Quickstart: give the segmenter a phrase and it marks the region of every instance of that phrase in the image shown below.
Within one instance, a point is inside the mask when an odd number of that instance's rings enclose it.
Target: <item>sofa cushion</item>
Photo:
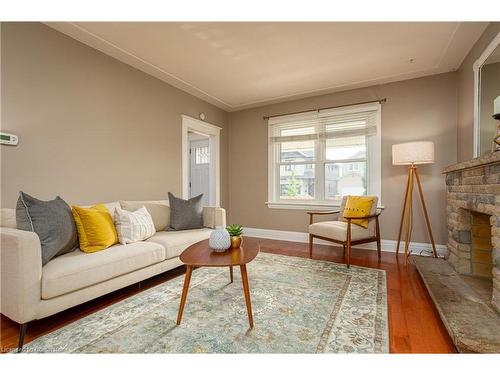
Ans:
[[[12,228],[15,229],[17,228],[16,221],[16,213],[15,209],[6,208],[2,208],[1,210],[0,208],[0,227]]]
[[[168,196],[171,215],[170,220],[170,230],[180,230],[197,229],[203,227],[203,216],[202,214],[203,210],[202,201],[203,193],[197,196],[186,200],[176,197],[171,193],[169,191]]]
[[[166,259],[170,259],[180,255],[187,247],[195,243],[209,238],[212,230],[207,228],[201,228],[203,229],[198,229],[179,231],[164,231],[158,232],[152,237],[145,241],[148,242],[152,242],[160,244],[166,248]]]
[[[327,221],[323,222],[319,222],[309,225],[309,233],[315,235],[328,238],[335,239],[341,241],[346,241],[347,237],[347,222],[341,221]],[[372,228],[366,229],[357,225],[351,225],[351,239],[354,240],[363,239],[375,236],[375,232],[370,229]]]
[[[115,201],[113,202],[103,203],[103,204],[106,208],[110,214],[113,219],[114,216],[115,208],[120,207],[120,205],[119,201]],[[91,207],[90,205],[89,207]]]
[[[338,219],[342,221],[347,221],[343,216],[347,202],[349,195],[348,197],[347,195],[342,197],[342,199],[339,210],[340,212]],[[378,197],[376,196],[364,196],[368,198],[373,198],[373,203],[371,208],[370,215],[372,215],[376,213],[378,204]],[[376,228],[376,221],[372,219],[370,219],[368,223],[368,228],[370,231],[370,233],[375,233]]]
[[[375,202],[375,197],[357,196],[348,196],[344,210],[342,216],[355,217],[361,217],[370,215]],[[352,219],[352,224],[358,225],[366,229],[368,228],[369,220],[367,219]],[[347,221],[345,217],[343,221]]]
[[[138,242],[131,244],[113,246],[105,250],[93,253],[84,253],[79,250],[57,257],[45,265],[42,269],[42,299],[48,299],[96,284],[113,278],[151,265],[165,260],[165,249],[162,245],[152,242]]]
[[[156,233],[152,217],[144,206],[142,207],[132,212],[131,211],[123,210],[118,207],[115,210],[114,221],[120,244],[125,244],[132,243],[144,240],[154,235]]]
[[[70,205],[73,206],[79,206],[85,208],[89,208],[98,204],[103,204],[106,208],[110,214],[113,219],[114,215],[114,214],[116,207],[121,207],[119,201],[112,201],[114,202],[102,203],[97,203],[90,205],[82,205],[78,203],[72,204]]]
[[[144,206],[152,217],[155,227],[156,232],[165,230],[169,227],[170,221],[170,210],[167,200],[160,200],[158,201],[120,201],[121,208],[128,211],[135,211],[140,208]]]
[[[43,201],[35,198],[21,191],[16,206],[16,217],[17,229],[34,232],[39,236],[42,250],[42,265],[48,263],[52,258],[74,250],[78,247],[78,239],[77,232],[70,208],[66,202],[58,196],[54,199],[49,201]]]
[[[78,232],[79,243],[81,250],[87,253],[95,252],[103,250],[117,243],[118,243],[118,237],[112,216],[110,214],[108,209],[102,204],[97,205],[89,208],[85,208],[77,206],[72,206],[72,211]]]

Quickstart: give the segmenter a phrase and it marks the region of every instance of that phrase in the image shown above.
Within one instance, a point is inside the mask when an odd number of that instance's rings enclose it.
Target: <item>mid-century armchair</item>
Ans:
[[[382,212],[377,209],[378,197],[370,197],[374,199],[371,211],[368,215],[362,217],[358,216],[349,216],[344,212],[348,196],[344,196],[341,203],[339,210],[333,211],[326,211],[306,212],[310,215],[309,236],[309,248],[310,256],[312,259],[313,243],[313,239],[316,238],[336,243],[342,245],[346,258],[347,267],[350,267],[351,246],[372,242],[376,242],[379,261],[381,256],[381,246],[379,222],[379,216]],[[330,221],[314,222],[314,215],[330,215],[333,214],[339,214],[338,220]],[[352,223],[352,219],[368,219],[368,228],[364,228],[358,225]]]

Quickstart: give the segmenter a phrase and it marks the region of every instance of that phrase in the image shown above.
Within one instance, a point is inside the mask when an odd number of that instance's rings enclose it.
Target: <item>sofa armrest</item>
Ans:
[[[10,228],[1,227],[0,232],[1,296],[0,309],[1,313],[13,320],[19,323],[25,323],[35,319],[37,310],[41,299],[41,288],[42,268],[41,245],[37,233]]]
[[[226,213],[225,209],[218,207],[212,207],[208,206],[203,208],[203,226],[210,228],[215,228],[220,226],[225,227],[226,225]]]

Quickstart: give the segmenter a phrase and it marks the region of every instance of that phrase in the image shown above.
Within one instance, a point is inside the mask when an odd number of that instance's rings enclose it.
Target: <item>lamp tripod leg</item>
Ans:
[[[430,238],[432,246],[433,252],[434,257],[437,258],[437,253],[432,231],[430,223],[426,206],[425,202],[422,188],[419,176],[418,171],[415,167],[415,176],[419,193],[420,200],[421,202],[425,220],[427,228]]]
[[[412,202],[413,185],[414,171],[415,167],[413,165],[410,167],[409,176],[408,197],[407,201],[406,218],[405,239],[404,258],[404,265],[407,266],[408,264],[408,257],[409,255],[408,250],[410,241],[411,231],[411,224]]]
[[[407,203],[408,195],[410,180],[410,167],[409,166],[408,171],[406,186],[405,193],[403,203],[401,217],[398,236],[396,251],[396,256],[398,256],[399,252],[400,245],[403,226],[403,224],[405,216],[405,212]]]

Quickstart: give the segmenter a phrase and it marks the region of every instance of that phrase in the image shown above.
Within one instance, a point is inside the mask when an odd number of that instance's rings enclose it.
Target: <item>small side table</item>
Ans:
[[[185,277],[184,285],[181,298],[177,321],[177,325],[180,325],[186,300],[192,273],[194,267],[229,267],[230,273],[230,281],[233,282],[233,266],[239,266],[241,271],[242,281],[246,304],[250,328],[253,328],[253,317],[251,303],[250,292],[246,265],[256,257],[260,249],[260,244],[257,239],[249,238],[244,238],[240,247],[236,249],[230,249],[224,252],[215,252],[209,246],[209,240],[204,240],[190,246],[180,255],[180,260],[187,266]]]

